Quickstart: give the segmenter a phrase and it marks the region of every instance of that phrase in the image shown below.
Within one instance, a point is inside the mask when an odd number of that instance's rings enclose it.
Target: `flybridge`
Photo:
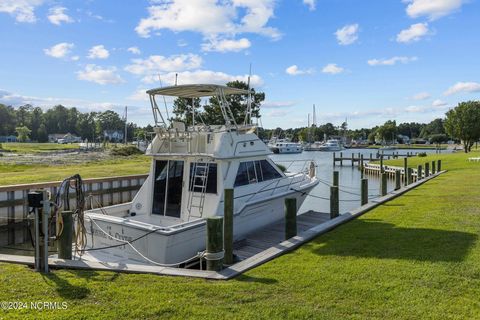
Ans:
[[[251,91],[237,88],[213,84],[192,84],[188,85],[181,85],[151,89],[146,92],[149,96],[155,122],[155,127],[161,127],[165,128],[169,127],[165,121],[163,114],[158,106],[156,99],[157,95],[178,97],[192,100],[192,106],[194,98],[211,97],[215,96],[218,99],[223,118],[227,127],[234,127],[238,129],[238,126],[226,98],[227,95],[248,95],[247,106],[245,116],[244,126],[250,126],[251,112]],[[192,114],[193,124],[195,127],[195,111],[192,107]],[[165,104],[165,111],[168,119],[168,111]],[[208,126],[204,122],[203,126]]]

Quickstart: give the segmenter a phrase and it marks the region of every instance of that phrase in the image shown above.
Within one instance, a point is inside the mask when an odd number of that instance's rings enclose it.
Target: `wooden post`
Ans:
[[[405,186],[408,185],[408,156],[404,158],[404,184]]]
[[[351,156],[351,166],[354,167],[355,158],[354,157],[354,153],[352,153]]]
[[[368,179],[362,178],[361,181],[361,204],[362,206],[368,203]]]
[[[335,168],[336,163],[335,152],[333,152],[333,165]]]
[[[417,181],[418,181],[422,179],[423,179],[423,174],[422,165],[418,165],[417,170]]]
[[[331,187],[330,188],[330,218],[332,219],[339,216],[339,190],[337,186],[333,186]]]
[[[430,174],[429,165],[428,161],[426,164],[425,162],[425,177],[428,177]]]
[[[360,162],[359,166],[361,173],[361,177],[363,180],[364,174],[364,161],[363,154],[361,154],[360,157]]]
[[[340,152],[340,166],[343,166],[343,154],[344,153]]]
[[[234,201],[234,189],[225,189],[224,192],[224,236],[225,264],[230,265],[234,263],[233,254],[233,223]]]
[[[373,161],[373,156],[371,152],[370,155],[370,161]]]
[[[217,216],[207,217],[207,234],[206,253],[205,258],[207,262],[207,270],[212,271],[218,271],[222,269],[223,263],[223,217]]]
[[[337,186],[338,188],[339,184],[339,171],[333,171],[333,186]]]
[[[63,259],[72,260],[72,252],[73,230],[73,211],[63,211],[61,213],[63,225],[62,231],[58,239],[57,245],[58,253],[58,258]]]
[[[384,172],[383,165],[383,155],[384,154],[380,155],[380,173],[383,173]]]
[[[401,172],[400,170],[396,170],[395,173],[395,190],[399,190],[401,187],[402,182],[401,179]]]
[[[387,175],[386,173],[382,173],[381,176],[381,183],[380,187],[381,191],[381,196],[385,196],[387,193]]]
[[[408,168],[407,173],[408,171],[407,176],[407,183],[410,184],[413,182],[412,179],[412,173],[413,169],[412,168]]]
[[[434,174],[436,173],[436,162],[434,161],[432,161],[431,166],[431,173]]]
[[[441,160],[437,160],[437,172],[440,172],[441,170]]]
[[[285,198],[285,240],[289,239],[297,235],[297,224],[296,220],[297,216],[297,207],[296,198]]]

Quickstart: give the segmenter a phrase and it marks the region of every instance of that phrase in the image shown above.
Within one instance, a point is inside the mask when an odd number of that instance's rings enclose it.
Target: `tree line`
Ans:
[[[63,134],[70,133],[91,141],[103,141],[105,130],[124,130],[125,126],[125,122],[116,111],[109,110],[102,112],[88,112],[82,113],[76,107],[69,108],[59,105],[45,111],[41,108],[27,104],[16,108],[0,104],[0,136],[16,135],[20,141],[28,140],[39,142],[48,142],[48,134]],[[135,136],[140,136],[151,128],[142,128],[133,123],[127,123],[127,138],[131,141]]]

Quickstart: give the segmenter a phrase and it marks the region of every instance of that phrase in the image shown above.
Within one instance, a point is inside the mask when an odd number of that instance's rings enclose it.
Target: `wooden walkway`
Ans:
[[[234,243],[234,254],[242,260],[249,258],[269,248],[277,245],[285,240],[285,222],[281,220],[274,224],[256,231],[246,236],[247,237]],[[309,211],[305,213],[297,216],[297,234],[303,233],[303,232],[323,223],[331,219],[328,213],[324,213]]]

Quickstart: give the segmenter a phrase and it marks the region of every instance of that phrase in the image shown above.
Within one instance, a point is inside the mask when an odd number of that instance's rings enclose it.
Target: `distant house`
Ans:
[[[123,141],[124,137],[124,133],[123,130],[104,130],[104,138],[109,141],[114,142],[119,142]]]
[[[10,136],[0,136],[0,143],[11,142],[17,142],[17,137],[13,135],[8,135]]]
[[[63,133],[58,133],[54,134],[49,134],[48,137],[48,141],[52,143],[60,142],[67,143],[71,143],[80,142],[82,141],[81,138],[70,133],[65,134]]]

